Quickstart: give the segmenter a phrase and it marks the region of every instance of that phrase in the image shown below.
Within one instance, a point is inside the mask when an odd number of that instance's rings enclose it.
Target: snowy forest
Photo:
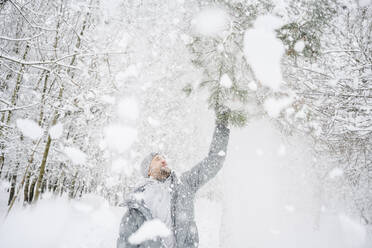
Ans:
[[[230,134],[225,163],[217,175],[198,191],[195,198],[195,220],[199,234],[199,247],[300,248],[372,248],[372,0],[51,0],[0,0],[0,248],[101,248],[116,247],[121,218],[127,210],[122,204],[141,177],[139,164],[150,151],[161,151],[166,157],[169,167],[178,174],[182,174],[203,159],[208,153],[219,105],[229,109],[228,115]]]

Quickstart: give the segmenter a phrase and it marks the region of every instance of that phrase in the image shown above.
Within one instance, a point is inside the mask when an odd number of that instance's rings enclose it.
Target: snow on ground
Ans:
[[[112,248],[116,247],[116,241],[118,236],[120,221],[127,208],[109,206],[108,202],[101,197],[93,194],[86,195],[80,200],[69,200],[65,197],[61,198],[54,198],[50,195],[46,195],[34,206],[23,208],[19,204],[14,207],[8,218],[4,219],[4,215],[7,209],[6,205],[8,194],[5,189],[10,185],[3,181],[0,186],[0,247],[13,248],[99,248]],[[196,200],[196,221],[198,226],[200,239],[200,248],[219,247],[219,235],[221,215],[222,212],[221,203],[201,198]],[[167,229],[163,228],[160,224],[155,222],[150,225],[151,231],[154,227],[160,236],[166,236]],[[145,237],[144,235],[138,235],[133,237],[133,242],[137,243]],[[144,229],[150,228],[145,226]]]
[[[252,67],[256,77],[262,84],[274,90],[278,90],[283,80],[281,72],[280,62],[285,49],[281,41],[277,39],[274,30],[275,28],[279,27],[282,22],[278,17],[269,15],[258,17],[254,24],[254,28],[249,29],[245,32],[244,41],[244,49],[246,60]]]
[[[101,197],[94,195],[87,195],[81,200],[69,200],[65,198],[54,198],[49,195],[49,199],[43,199],[38,202],[37,206],[28,207],[23,209],[19,207],[15,208],[5,220],[2,218],[0,222],[0,247],[13,248],[83,248],[102,248],[115,247],[119,228],[120,221],[125,209],[120,207],[112,207]],[[3,207],[6,203],[2,200],[0,203]],[[3,217],[3,211],[0,216]]]

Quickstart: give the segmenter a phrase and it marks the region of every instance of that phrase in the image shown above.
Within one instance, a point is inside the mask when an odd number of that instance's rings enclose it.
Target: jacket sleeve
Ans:
[[[117,248],[132,248],[139,247],[138,245],[134,245],[130,243],[129,243],[128,239],[132,234],[138,230],[140,226],[144,223],[145,219],[145,218],[139,211],[139,210],[133,208],[129,208],[122,218],[120,225],[119,232],[119,236],[117,240]]]
[[[184,172],[181,176],[181,181],[189,186],[191,190],[195,192],[208,181],[214,177],[222,167],[225,160],[230,131],[225,124],[218,123],[215,127],[211,144],[210,145],[208,156],[201,161],[188,171]]]

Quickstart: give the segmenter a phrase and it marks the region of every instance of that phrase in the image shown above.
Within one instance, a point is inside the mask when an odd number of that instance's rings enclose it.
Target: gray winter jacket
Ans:
[[[198,189],[215,176],[222,167],[225,159],[226,150],[228,143],[230,130],[223,124],[216,124],[208,155],[204,159],[189,170],[177,177],[174,171],[167,180],[172,180],[171,185],[172,189],[171,206],[172,230],[175,236],[177,248],[194,248],[198,247],[199,240],[197,228],[194,218],[194,201],[195,195]],[[119,235],[117,242],[117,248],[161,248],[165,246],[161,238],[144,242],[139,245],[129,244],[128,239],[144,222],[152,219],[151,212],[143,203],[143,201],[131,197],[125,203],[128,209],[121,221]],[[141,186],[135,190],[135,193],[144,191],[145,186]]]

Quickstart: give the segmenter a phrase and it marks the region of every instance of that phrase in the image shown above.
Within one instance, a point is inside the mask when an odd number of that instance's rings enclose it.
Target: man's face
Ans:
[[[169,177],[171,171],[167,165],[167,163],[163,155],[156,155],[152,160],[150,165],[149,168],[149,173],[148,175],[154,179],[163,180]]]

